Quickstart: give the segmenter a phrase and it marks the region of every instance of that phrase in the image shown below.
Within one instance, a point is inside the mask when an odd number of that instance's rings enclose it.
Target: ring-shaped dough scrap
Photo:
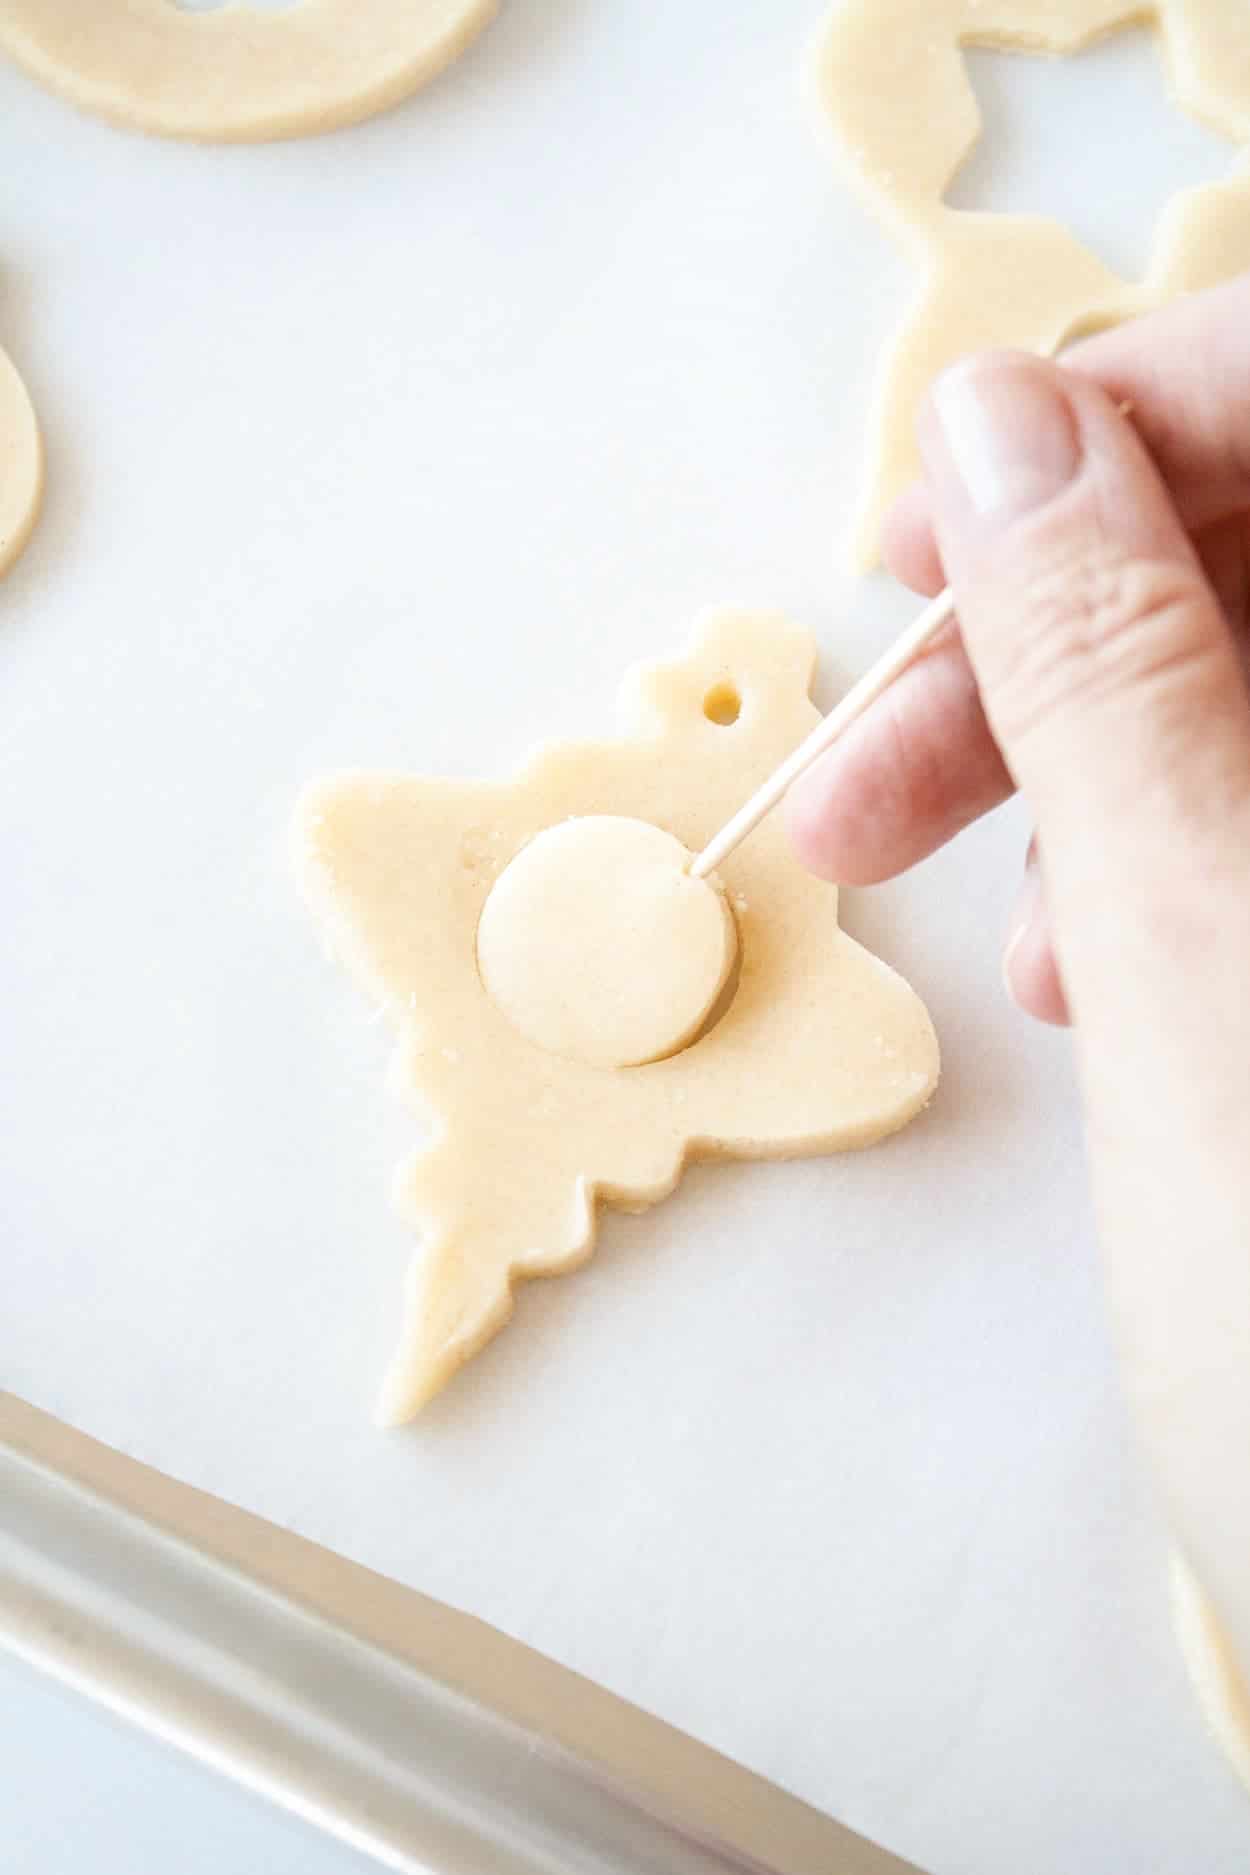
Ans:
[[[514,779],[485,784],[367,775],[331,780],[308,791],[296,822],[301,880],[349,966],[394,1013],[401,1027],[398,1082],[435,1125],[432,1141],[401,1174],[397,1198],[424,1240],[412,1270],[405,1324],[378,1410],[386,1424],[410,1418],[507,1319],[515,1280],[572,1269],[592,1251],[597,1200],[638,1210],[668,1195],[690,1158],[792,1156],[866,1146],[907,1123],[929,1100],[938,1076],[938,1043],[921,1000],[896,974],[838,929],[837,893],[795,864],[779,814],[769,818],[722,870],[741,944],[737,985],[720,1018],[686,1050],[639,1067],[608,1069],[558,1057],[526,1038],[484,989],[475,937],[494,882],[534,837],[574,816],[623,816],[662,829],[694,853],[818,720],[808,692],[816,652],[811,636],[770,618],[732,616],[711,622],[680,661],[638,669],[626,682],[621,738],[540,749]],[[730,684],[742,703],[732,725],[710,721],[704,705]]]
[[[11,566],[26,545],[37,519],[43,492],[44,461],[42,442],[35,413],[21,376],[6,355],[0,350],[0,576]]]
[[[883,513],[916,471],[914,416],[934,375],[964,354],[1003,344],[1052,354],[1071,338],[1152,309],[1181,293],[1226,281],[1250,265],[1250,20],[1244,0],[1101,0],[842,0],[817,45],[813,66],[815,84],[857,181],[877,213],[915,254],[924,274],[922,290],[882,363],[855,553],[863,566],[876,562]],[[1178,102],[1186,111],[1245,147],[1228,180],[1178,194],[1164,210],[1145,281],[1124,281],[1053,218],[955,211],[942,199],[981,131],[980,116],[962,53],[970,47],[1060,54],[1076,52],[1121,27],[1153,22]]]
[[[399,103],[449,64],[494,16],[497,0],[300,0],[285,10],[261,10],[240,0],[214,11],[189,11],[168,0],[0,0],[0,48],[40,82],[78,106],[122,126],[158,135],[211,142],[260,141],[318,133],[363,120]]]

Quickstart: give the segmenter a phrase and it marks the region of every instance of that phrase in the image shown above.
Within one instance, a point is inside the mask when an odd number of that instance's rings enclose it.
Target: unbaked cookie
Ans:
[[[37,518],[43,491],[43,450],[37,420],[23,381],[8,357],[0,350],[0,576],[6,571],[24,548]]]
[[[0,0],[0,48],[42,83],[79,106],[123,126],[161,135],[207,141],[258,141],[317,133],[359,121],[393,106],[443,69],[493,17],[497,0],[299,0],[287,10],[261,10],[241,0],[211,11],[189,11],[168,0]]]
[[[1177,195],[1162,218],[1147,279],[1137,286],[1117,276],[1057,221],[1041,217],[974,213],[947,208],[942,198],[980,133],[980,117],[961,53],[971,47],[1068,54],[1149,14],[1154,15],[1179,105],[1236,143],[1250,147],[1250,19],[1245,0],[1159,0],[1147,9],[1137,0],[841,0],[815,51],[815,84],[855,176],[876,211],[914,254],[924,276],[921,293],[883,363],[856,552],[865,566],[876,560],[883,512],[917,470],[913,425],[920,400],[938,372],[961,355],[1002,344],[1052,353],[1074,336],[1146,311],[1179,294],[1226,280],[1250,265],[1250,148],[1227,181]]]
[[[817,1154],[870,1144],[904,1124],[928,1102],[938,1078],[938,1043],[923,1004],[895,973],[838,929],[836,891],[796,866],[777,814],[732,855],[719,882],[692,881],[683,865],[818,720],[808,693],[815,652],[811,636],[773,619],[733,615],[709,623],[683,659],[634,671],[624,687],[622,738],[540,748],[513,780],[471,783],[359,774],[318,784],[307,793],[296,820],[300,876],[346,961],[400,1023],[399,1082],[434,1124],[433,1138],[399,1177],[398,1202],[421,1234],[400,1342],[378,1406],[385,1424],[410,1418],[506,1321],[516,1280],[571,1269],[591,1253],[597,1202],[640,1210],[671,1192],[690,1158]]]

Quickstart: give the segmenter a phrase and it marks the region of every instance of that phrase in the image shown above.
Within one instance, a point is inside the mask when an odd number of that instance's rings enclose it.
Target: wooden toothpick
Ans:
[[[954,615],[954,599],[948,589],[936,598],[867,673],[817,725],[695,858],[690,867],[691,876],[700,878],[715,870],[777,805],[796,778],[839,738],[845,729],[917,659]]]
[[[813,730],[694,859],[689,872],[698,879],[715,870],[778,804],[794,781],[923,653],[955,613],[953,596],[948,588],[936,597],[899,639]],[[1116,405],[1119,416],[1131,422],[1135,406],[1129,399]]]

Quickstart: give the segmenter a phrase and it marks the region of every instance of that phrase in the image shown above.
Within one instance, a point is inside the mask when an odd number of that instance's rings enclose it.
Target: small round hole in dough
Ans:
[[[708,720],[717,726],[728,727],[737,722],[741,712],[742,698],[736,686],[731,681],[722,681],[713,685],[705,694],[703,701],[703,713]]]
[[[737,930],[723,893],[715,883],[689,877],[690,853],[675,837],[644,821],[614,816],[573,818],[541,832],[516,855],[497,880],[483,908],[477,932],[477,964],[485,988],[499,1009],[526,1038],[554,1054],[600,1068],[627,1068],[673,1056],[697,1040],[721,1006],[739,954]]]

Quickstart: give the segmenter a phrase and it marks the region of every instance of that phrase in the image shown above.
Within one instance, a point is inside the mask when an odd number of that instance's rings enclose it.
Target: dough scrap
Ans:
[[[874,414],[866,488],[857,525],[855,556],[865,568],[877,561],[881,520],[893,499],[917,472],[913,425],[919,403],[936,374],[955,359],[985,347],[1009,345],[1051,354],[1077,336],[1152,309],[1178,295],[1230,279],[1250,264],[1250,21],[1240,0],[978,0],[842,0],[816,46],[812,76],[860,187],[888,227],[914,252],[925,277],[921,291],[884,361]],[[958,211],[942,199],[981,131],[980,115],[962,54],[970,47],[1058,54],[1077,52],[1118,28],[1153,21],[1179,106],[1245,148],[1227,180],[1177,194],[1164,209],[1145,281],[1131,284],[1112,271],[1059,222],[1045,217]]]
[[[1181,1651],[1203,1714],[1236,1773],[1250,1790],[1250,1694],[1241,1678],[1214,1613],[1188,1564],[1177,1554],[1171,1566],[1174,1622]]]
[[[303,0],[283,11],[257,9],[240,0],[211,12],[185,10],[170,0],[0,0],[0,48],[40,82],[78,106],[124,127],[171,137],[213,142],[270,140],[312,134],[355,123],[396,105],[449,64],[493,17],[498,0]]]
[[[424,1241],[411,1272],[402,1337],[379,1398],[378,1419],[392,1425],[413,1416],[506,1321],[516,1280],[573,1269],[592,1253],[597,1200],[640,1210],[670,1193],[690,1158],[798,1156],[868,1145],[905,1124],[927,1104],[939,1075],[938,1043],[924,1005],[900,977],[838,929],[836,893],[794,863],[779,816],[773,816],[727,862],[723,875],[740,937],[740,975],[727,1010],[691,1048],[643,1066],[610,1070],[557,1056],[527,1040],[482,986],[474,937],[494,883],[529,840],[575,816],[625,816],[661,828],[695,852],[818,719],[808,693],[816,652],[811,635],[772,618],[733,614],[707,623],[685,658],[633,671],[623,691],[621,739],[540,747],[511,781],[467,782],[369,774],[329,779],[308,789],[296,818],[296,856],[303,886],[347,964],[394,1014],[401,1028],[397,1080],[435,1122],[433,1138],[401,1172],[396,1198]],[[741,703],[733,723],[713,721],[730,686]]]
[[[719,885],[689,877],[690,854],[674,837],[647,823],[618,816],[587,816],[570,819],[535,836],[505,868],[486,900],[478,928],[478,963],[486,990],[523,1035],[556,1055],[606,1068],[633,1067],[675,1055],[701,1033],[725,990],[738,954],[736,928]]]
[[[8,569],[25,547],[37,519],[43,493],[44,467],[43,447],[37,420],[25,385],[9,358],[0,350],[0,576]]]

